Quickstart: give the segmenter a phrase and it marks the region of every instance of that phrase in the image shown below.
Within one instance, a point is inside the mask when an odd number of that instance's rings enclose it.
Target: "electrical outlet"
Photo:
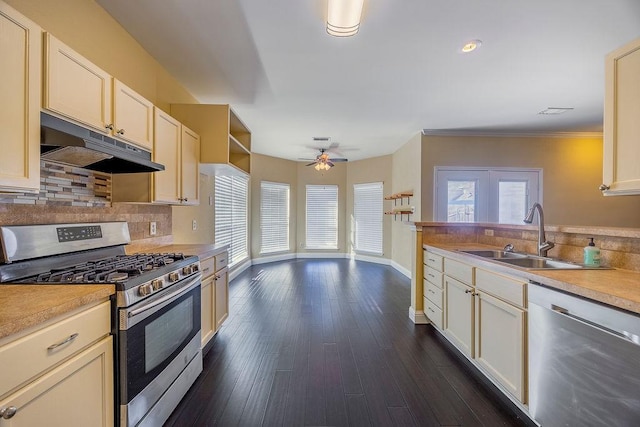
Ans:
[[[157,223],[155,222],[150,222],[150,235],[152,235],[152,236],[157,234]]]
[[[195,231],[197,230],[197,221],[194,219],[192,222],[192,230]]]
[[[484,232],[485,236],[494,236],[494,230],[490,229],[485,229]]]
[[[209,196],[209,206],[213,206],[213,200],[214,202],[213,196]]]

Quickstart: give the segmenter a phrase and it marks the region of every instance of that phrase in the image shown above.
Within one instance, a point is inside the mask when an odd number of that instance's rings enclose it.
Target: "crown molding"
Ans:
[[[422,136],[458,136],[481,137],[536,137],[559,138],[603,138],[603,132],[568,132],[530,131],[510,131],[488,130],[470,130],[422,129]]]

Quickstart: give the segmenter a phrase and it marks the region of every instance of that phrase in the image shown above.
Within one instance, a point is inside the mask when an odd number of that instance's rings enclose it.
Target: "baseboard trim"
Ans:
[[[412,276],[411,271],[402,266],[396,262],[392,260],[389,261],[391,261],[390,265],[396,270],[411,280]]]
[[[414,323],[415,324],[429,324],[430,322],[426,315],[425,315],[423,311],[415,311],[413,307],[411,305],[409,308],[409,317]]]
[[[344,253],[328,252],[304,252],[302,253],[297,253],[295,258],[304,259],[340,259],[349,258],[348,254]]]
[[[256,265],[274,262],[284,261],[298,258],[296,253],[285,253],[287,254],[282,254],[266,256],[252,259],[252,265]]]

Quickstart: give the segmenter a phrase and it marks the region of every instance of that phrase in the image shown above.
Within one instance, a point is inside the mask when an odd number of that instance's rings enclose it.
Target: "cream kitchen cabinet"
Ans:
[[[432,252],[424,250],[423,281],[424,312],[434,326],[442,331],[444,324],[444,317],[443,313],[444,303],[443,276],[443,257]]]
[[[179,205],[197,205],[199,201],[199,153],[200,139],[198,135],[171,116],[155,107],[153,161],[165,165],[165,170],[152,173],[116,174],[112,176],[113,185],[112,198],[114,202],[143,203],[161,203]]]
[[[526,331],[526,284],[524,280],[513,278],[477,268],[476,272],[475,311],[475,359],[482,370],[501,385],[521,402],[526,403]]]
[[[40,187],[40,130],[41,56],[41,28],[0,0],[0,52],[2,75],[0,79],[0,92],[2,96],[0,103],[0,139],[3,149],[0,158],[0,192],[38,192]]]
[[[526,372],[527,368],[526,343],[526,280],[500,274],[453,259],[444,257],[444,274],[443,279],[445,296],[444,303],[444,336],[475,364],[484,374],[490,378],[504,390],[521,402],[526,404]]]
[[[92,128],[102,133],[137,145],[150,151],[153,149],[153,104],[135,91],[116,79],[47,32],[45,36],[43,108],[58,115]]]
[[[201,269],[203,276],[202,282],[201,315],[202,330],[201,337],[201,344],[203,348],[212,338],[222,325],[228,316],[228,270],[227,266],[228,256],[227,250],[215,255],[201,260]]]
[[[201,166],[204,172],[215,174],[219,173],[228,175],[245,174],[250,174],[251,138],[251,132],[229,105],[187,104],[171,104],[171,114],[185,124],[196,131],[202,138],[200,157]]]
[[[604,147],[603,182],[601,189],[604,195],[621,195],[640,194],[640,119],[640,54],[640,37],[606,56],[605,69]]]
[[[46,326],[16,338],[8,337],[2,341],[0,348],[0,366],[12,367],[3,371],[3,379],[0,389],[0,427],[11,426],[61,425],[68,426],[112,426],[114,422],[114,393],[113,346],[110,331],[110,304],[107,300],[101,304],[78,310],[66,316],[50,321]]]

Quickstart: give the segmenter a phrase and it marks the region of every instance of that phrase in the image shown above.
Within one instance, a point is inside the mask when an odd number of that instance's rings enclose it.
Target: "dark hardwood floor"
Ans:
[[[524,424],[501,406],[482,384],[477,381],[443,343],[431,325],[413,325],[408,316],[410,301],[410,281],[390,267],[370,263],[341,260],[298,260],[253,266],[230,283],[230,316],[215,338],[211,349],[204,358],[204,371],[167,422],[166,426],[348,426],[512,426]]]

